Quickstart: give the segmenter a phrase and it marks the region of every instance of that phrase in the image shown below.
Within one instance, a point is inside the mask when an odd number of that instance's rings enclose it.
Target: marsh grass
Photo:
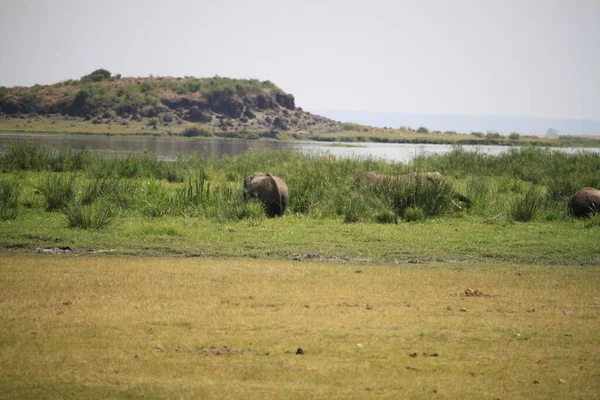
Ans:
[[[91,229],[100,230],[108,227],[113,220],[114,212],[113,206],[106,202],[98,202],[91,205],[85,205],[77,201],[73,201],[63,211],[67,219],[68,225],[70,228]]]
[[[17,218],[19,211],[19,203],[21,195],[21,186],[18,181],[5,179],[0,180],[0,220],[8,221],[9,220],[13,220]]]
[[[137,397],[168,398],[283,398],[290,399],[323,398],[367,399],[372,398],[467,398],[556,399],[595,398],[600,388],[597,377],[600,354],[597,347],[597,328],[600,321],[596,306],[600,276],[596,267],[560,268],[517,265],[437,264],[370,265],[236,259],[195,259],[27,255],[9,254],[0,258],[0,302],[3,306],[3,317],[0,321],[0,398],[120,398]],[[160,237],[173,237],[172,229],[165,225]]]
[[[516,221],[525,222],[533,220],[538,214],[542,208],[546,200],[544,191],[535,186],[531,186],[525,193],[516,195],[513,199],[509,210],[511,218]]]
[[[0,154],[0,163],[11,179],[20,173],[37,172],[48,169],[45,165],[51,165],[49,172],[32,178],[49,210],[63,208],[72,197],[71,190],[77,192],[82,205],[89,205],[100,199],[108,199],[124,211],[149,217],[184,214],[199,217],[238,218],[247,214],[239,200],[242,196],[242,181],[253,172],[269,172],[282,178],[288,185],[290,196],[287,214],[300,214],[318,218],[343,218],[349,221],[377,221],[380,214],[392,209],[401,219],[409,207],[419,208],[426,219],[439,216],[454,216],[467,213],[488,218],[501,214],[511,220],[561,220],[567,218],[566,204],[571,195],[581,186],[600,187],[597,171],[600,167],[600,155],[593,153],[567,154],[549,150],[531,148],[511,151],[498,155],[486,155],[457,148],[448,154],[419,156],[407,165],[370,158],[351,159],[301,154],[291,151],[255,152],[251,150],[240,156],[223,158],[191,156],[181,157],[173,162],[167,162],[152,154],[113,155],[109,157],[96,156],[85,150],[47,150],[32,142],[15,142],[9,150]],[[421,181],[400,185],[392,181],[366,189],[353,185],[354,179],[363,171],[379,171],[393,176],[416,171],[438,171],[449,178],[443,183]],[[473,199],[471,206],[452,207],[453,190]],[[28,191],[32,184],[25,180],[23,190]],[[36,202],[28,196],[28,204],[33,206]]]
[[[41,194],[44,199],[46,206],[46,211],[50,212],[63,209],[76,197],[76,184],[74,175],[66,174],[57,174],[51,173],[41,180],[36,187],[37,191]]]

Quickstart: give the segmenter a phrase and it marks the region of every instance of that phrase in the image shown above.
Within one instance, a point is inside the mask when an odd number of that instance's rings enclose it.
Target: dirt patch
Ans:
[[[320,261],[341,262],[347,262],[350,260],[336,256],[327,256],[319,254],[311,253],[296,253],[292,255],[292,260],[297,261],[309,260],[310,261]]]
[[[461,294],[461,296],[468,297],[490,297],[490,295],[485,293],[482,291],[478,289],[472,290],[474,289],[468,288]]]
[[[39,253],[54,254],[71,254],[74,250],[68,246],[62,246],[60,247],[39,248],[35,248],[35,251]]]

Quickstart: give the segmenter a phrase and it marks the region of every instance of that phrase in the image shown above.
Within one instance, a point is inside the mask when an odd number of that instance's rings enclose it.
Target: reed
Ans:
[[[21,173],[32,179],[20,179],[22,188],[28,193],[34,188],[37,194],[27,196],[27,204],[35,208],[38,195],[48,211],[63,209],[76,197],[83,207],[101,200],[108,201],[120,211],[151,217],[170,215],[186,215],[224,220],[254,217],[253,206],[243,203],[242,183],[245,177],[255,172],[269,172],[282,178],[289,186],[290,196],[287,214],[300,214],[317,218],[342,218],[349,222],[363,221],[380,222],[390,220],[384,215],[390,211],[403,218],[408,208],[421,209],[425,218],[462,213],[488,218],[499,215],[514,221],[527,221],[535,219],[558,220],[568,217],[566,204],[574,192],[583,186],[600,187],[600,154],[580,152],[570,154],[543,148],[516,149],[499,155],[487,155],[456,148],[448,154],[418,156],[408,164],[388,162],[372,158],[336,158],[326,154],[307,155],[292,151],[249,152],[235,157],[205,157],[190,155],[169,163],[152,154],[114,154],[108,157],[92,153],[85,149],[47,150],[34,142],[16,141],[0,155],[0,164],[11,180]],[[395,184],[391,182],[364,189],[353,184],[354,179],[363,171],[379,171],[393,176],[415,171],[438,171],[447,177],[446,183],[417,182],[413,184]],[[472,207],[461,210],[452,206],[453,189],[473,199]],[[22,196],[17,202],[25,203]]]
[[[76,184],[74,175],[68,174],[70,175],[50,173],[36,186],[37,191],[42,195],[46,205],[46,211],[50,212],[63,209],[76,197]]]
[[[0,220],[7,221],[16,219],[19,212],[19,201],[21,193],[21,186],[18,181],[6,179],[7,180],[0,180]]]
[[[76,201],[72,201],[63,211],[68,221],[68,227],[72,228],[89,229],[99,230],[108,227],[113,220],[114,213],[114,207],[107,202],[98,202],[91,205],[85,205]]]

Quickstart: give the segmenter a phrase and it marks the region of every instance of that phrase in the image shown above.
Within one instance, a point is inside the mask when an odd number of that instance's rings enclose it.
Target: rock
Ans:
[[[276,102],[283,106],[284,107],[291,110],[295,109],[295,100],[293,95],[289,94],[282,93],[278,93],[277,95],[276,93]]]
[[[284,130],[288,130],[289,126],[288,120],[284,118],[278,117],[273,121],[273,126],[278,129]]]
[[[185,116],[184,114],[184,119],[191,122],[209,122],[213,119],[212,118],[211,114],[207,111],[199,109],[199,108],[195,106],[191,108],[190,108],[187,114]]]
[[[255,101],[258,108],[263,109],[267,109],[274,108],[276,107],[276,103],[272,97],[264,94],[261,94],[257,96]]]

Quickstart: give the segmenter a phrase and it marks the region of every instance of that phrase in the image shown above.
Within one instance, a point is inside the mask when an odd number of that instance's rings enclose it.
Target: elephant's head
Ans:
[[[584,218],[597,213],[600,212],[600,190],[590,187],[585,187],[576,192],[571,198],[569,204],[569,211],[571,215],[575,217]]]
[[[280,178],[267,173],[257,172],[247,177],[244,181],[244,199],[256,198],[262,203],[268,216],[271,217],[283,215],[287,207],[289,195],[287,185]]]

